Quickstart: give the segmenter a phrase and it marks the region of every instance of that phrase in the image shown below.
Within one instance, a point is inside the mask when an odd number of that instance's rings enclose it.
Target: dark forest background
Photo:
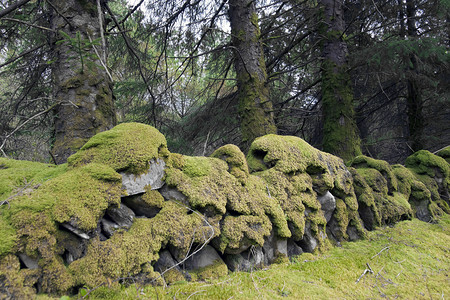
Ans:
[[[192,155],[208,155],[223,144],[233,143],[245,150],[255,137],[269,133],[299,136],[315,147],[349,159],[360,153],[392,163],[403,163],[405,158],[415,151],[425,149],[434,152],[450,144],[450,0],[362,0],[358,1],[330,0],[313,1],[249,0],[193,0],[141,1],[132,7],[126,1],[82,0],[59,1],[55,0],[1,0],[0,8],[0,149],[3,156],[19,159],[61,163],[90,137],[121,122],[140,122],[152,125],[166,135],[170,151]]]

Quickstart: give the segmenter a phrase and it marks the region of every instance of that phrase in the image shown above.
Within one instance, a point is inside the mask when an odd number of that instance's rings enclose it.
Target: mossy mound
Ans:
[[[326,244],[323,237],[327,229],[336,240],[348,239],[347,229],[349,225],[354,226],[355,231],[360,237],[365,235],[357,212],[358,206],[352,183],[352,176],[345,166],[342,159],[316,149],[298,137],[269,135],[256,139],[251,146],[247,158],[249,167],[253,174],[264,179],[271,194],[279,203],[286,215],[294,240],[304,240],[305,228],[311,229],[313,236],[319,244],[319,249]],[[326,227],[327,223],[317,197],[326,193],[328,191],[342,201],[340,208],[336,210],[330,223],[335,225]]]
[[[147,125],[136,123],[123,123],[108,131],[102,132],[93,137],[76,153],[67,159],[69,166],[75,167],[90,163],[96,163],[105,164],[117,171],[125,171],[130,173],[139,174],[147,170],[150,161],[159,157],[165,157],[169,154],[165,137],[155,128]]]
[[[389,224],[393,224],[399,221],[412,218],[412,211],[411,206],[408,202],[408,195],[397,192],[398,188],[398,182],[391,166],[386,161],[377,160],[364,156],[359,156],[353,160],[352,165],[355,168],[353,172],[355,180],[354,185],[361,203],[360,213],[366,223],[366,227],[371,230],[376,226]]]
[[[445,211],[448,188],[448,165],[444,159],[425,152],[416,154],[409,159],[407,168],[360,156],[353,161],[354,168],[347,168],[341,158],[317,150],[299,138],[270,135],[255,139],[247,157],[234,145],[226,145],[216,150],[211,157],[192,157],[169,152],[163,135],[150,126],[130,122],[96,135],[77,153],[70,157],[68,165],[57,166],[0,159],[0,201],[7,200],[0,208],[0,291],[6,290],[17,298],[31,298],[36,291],[53,294],[74,293],[82,286],[90,289],[105,283],[110,284],[121,279],[121,283],[162,284],[162,278],[152,267],[163,264],[163,253],[174,261],[182,262],[206,244],[225,262],[208,264],[200,269],[189,269],[190,275],[185,272],[167,272],[167,282],[195,279],[206,280],[228,274],[229,257],[241,258],[242,269],[255,267],[273,261],[286,259],[287,253],[320,252],[330,247],[330,241],[337,243],[366,236],[364,225],[369,229],[411,218],[412,214],[433,220]],[[145,189],[129,196],[122,192],[123,176],[119,172],[141,174],[152,167],[159,158],[166,162],[161,172],[164,185],[156,189],[144,183]]]
[[[224,146],[212,155],[222,158],[177,156],[175,166],[167,169],[165,178],[167,185],[179,191],[186,196],[186,204],[208,216],[223,216],[217,238],[214,242],[219,250],[231,253],[248,247],[253,244],[262,246],[265,237],[269,236],[273,226],[280,237],[290,237],[285,215],[276,201],[268,193],[267,187],[260,178],[246,173],[246,162],[242,161],[243,153],[236,147]]]
[[[405,166],[413,171],[417,179],[423,183],[431,193],[431,198],[439,207],[439,208],[447,213],[450,213],[450,165],[445,159],[426,150],[420,150],[407,158],[405,162]]]
[[[445,159],[447,162],[448,163],[450,164],[450,146],[448,146],[443,149],[437,152],[436,155],[441,157]]]

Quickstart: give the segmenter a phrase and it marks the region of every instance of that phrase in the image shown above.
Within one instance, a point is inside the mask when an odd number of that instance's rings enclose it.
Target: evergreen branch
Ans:
[[[139,72],[140,75],[143,80],[147,90],[149,93],[153,103],[152,114],[153,114],[154,124],[156,127],[156,98],[143,72],[142,68],[142,64],[140,59],[136,52],[131,45],[129,41],[128,37],[115,16],[107,4],[105,4],[105,7],[107,11],[111,17],[121,33],[122,36],[125,42],[127,48],[131,55],[131,56],[135,58],[138,64],[138,68]]]
[[[56,32],[55,30],[41,26],[26,22],[21,20],[5,17],[2,20],[10,21],[19,23],[24,24],[28,26],[34,27],[40,29],[52,32]]]
[[[15,10],[20,7],[24,5],[30,1],[32,0],[22,0],[8,7],[1,11],[0,12],[0,18],[1,18]]]
[[[71,29],[75,28],[74,27],[70,21],[53,5],[49,0],[46,0],[46,1],[53,9],[54,10],[55,10],[58,15],[59,15],[64,19]]]
[[[4,157],[8,157],[4,151],[3,149],[8,139],[19,130],[29,122],[34,119],[50,111],[58,105],[60,104],[58,103],[57,103],[42,111],[29,118],[21,124],[15,128],[12,132],[7,135],[6,136],[0,146],[0,150],[4,156]]]
[[[22,53],[15,57],[0,65],[0,69],[1,68],[14,62],[22,57],[27,55],[28,54],[37,50],[45,46],[45,44],[41,44],[41,45],[35,47]]]

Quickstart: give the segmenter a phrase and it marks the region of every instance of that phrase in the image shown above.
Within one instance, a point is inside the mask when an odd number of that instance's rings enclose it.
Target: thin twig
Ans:
[[[366,268],[359,278],[356,281],[356,283],[360,283],[358,282],[367,274],[365,273],[369,273],[373,274],[374,273],[369,264],[367,262],[366,264],[368,268]]]
[[[37,25],[20,20],[11,18],[3,17],[2,20],[11,21],[11,22],[15,22],[27,25],[28,26],[34,27],[40,29],[48,31],[53,32],[55,33],[56,31],[52,29],[45,27]]]
[[[383,251],[388,250],[391,248],[388,246],[386,247],[381,250],[375,255],[370,258],[372,259],[381,254]]]
[[[106,43],[104,35],[103,21],[102,14],[103,16],[101,7],[100,0],[97,0],[97,6],[99,23],[101,40],[102,42],[103,61],[106,63]],[[102,64],[103,66],[103,63]],[[108,74],[109,76],[109,73]]]
[[[187,300],[192,296],[196,294],[201,292],[205,292],[207,290],[201,290],[197,291],[193,293],[190,295],[188,295],[190,296],[185,299]]]
[[[186,256],[184,259],[160,273],[160,275],[156,278],[151,281],[153,282],[160,278],[164,274],[170,270],[184,263],[185,261],[199,252],[204,248],[215,235],[215,231],[212,225],[207,221],[205,217],[198,212],[178,202],[179,201],[171,200],[173,201],[181,206],[185,207],[186,208],[199,216],[210,228],[212,232],[210,236],[202,245],[202,246],[197,249],[192,253],[191,254]]]
[[[101,64],[105,70],[107,74],[111,81],[113,81],[113,79],[106,65],[106,61],[105,59],[105,63],[100,56],[94,44],[92,44],[93,49],[99,59]],[[88,33],[89,42],[90,41],[92,43],[92,39]]]
[[[3,142],[0,146],[0,149],[5,157],[7,157],[7,156],[3,150],[3,148],[5,145],[7,140],[16,132],[28,123],[28,122],[41,115],[49,112],[50,111],[60,103],[56,103],[58,104],[55,104],[43,111],[36,114],[28,119],[18,126],[10,133],[4,138]]]

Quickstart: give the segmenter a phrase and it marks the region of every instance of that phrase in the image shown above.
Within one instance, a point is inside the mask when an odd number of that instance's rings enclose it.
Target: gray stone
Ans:
[[[178,266],[176,261],[172,256],[168,250],[164,250],[159,253],[159,258],[158,260],[153,267],[154,270],[164,275],[164,272],[170,272],[172,273],[170,277],[171,278],[165,278],[165,279],[167,283],[171,283],[169,279],[175,278],[184,278],[189,281],[192,280],[190,276],[187,272],[183,272],[179,266]],[[173,272],[174,273],[179,273],[174,276]]]
[[[313,235],[310,228],[310,224],[311,223],[307,222],[305,228],[303,239],[298,242],[298,243],[302,249],[306,252],[312,253],[317,246],[318,245],[318,241],[317,240]]]
[[[321,209],[323,210],[325,218],[327,222],[330,221],[331,218],[336,207],[336,201],[334,196],[328,191],[322,196],[318,196],[318,198],[317,198],[321,205]]]
[[[114,233],[116,230],[120,228],[120,226],[116,223],[115,222],[104,219],[101,220],[102,230],[106,238],[110,238]]]
[[[74,226],[68,223],[61,223],[61,226],[65,228],[76,235],[83,239],[89,240],[90,238],[90,236],[86,233],[82,231]]]
[[[157,158],[159,159],[149,161],[149,168],[147,172],[143,174],[137,175],[129,173],[120,173],[122,176],[122,189],[127,196],[139,194],[145,192],[145,188],[150,185],[152,190],[161,188],[164,184],[163,178],[165,174],[164,170],[166,165],[163,159]]]
[[[208,245],[206,245],[202,250],[197,253],[186,260],[184,264],[187,270],[193,270],[206,267],[215,264],[218,260],[222,262],[222,259],[214,248]]]
[[[355,241],[361,238],[356,227],[354,226],[348,226],[346,231],[348,235],[350,241]]]
[[[35,259],[34,259],[23,253],[22,253],[18,255],[20,259],[23,263],[28,269],[38,269],[38,261]]]
[[[266,263],[264,253],[262,247],[256,246],[251,246],[248,250],[243,252],[239,254],[229,254],[225,255],[225,262],[228,268],[232,271],[250,271],[254,269],[262,266]]]
[[[159,191],[165,200],[175,200],[182,203],[187,203],[187,197],[178,190],[176,188],[172,188],[166,185],[164,185]]]
[[[303,253],[304,253],[302,248],[296,244],[293,240],[288,240],[287,243],[287,252],[288,257],[291,257],[300,255]]]
[[[142,199],[142,195],[132,195],[134,196],[123,197],[122,199],[122,203],[124,203],[130,208],[133,210],[136,216],[144,216],[148,218],[152,218],[158,214],[158,212],[162,209],[159,207],[153,206],[149,204]]]
[[[269,264],[273,262],[277,257],[277,256],[281,254],[286,256],[288,255],[287,246],[287,240],[285,239],[281,239],[276,236],[273,231],[272,231],[270,236],[265,240],[263,247],[265,259],[265,263]]]
[[[113,221],[121,228],[125,228],[127,229],[131,227],[135,214],[132,210],[123,203],[121,203],[119,207],[111,207],[106,210],[106,215]]]

